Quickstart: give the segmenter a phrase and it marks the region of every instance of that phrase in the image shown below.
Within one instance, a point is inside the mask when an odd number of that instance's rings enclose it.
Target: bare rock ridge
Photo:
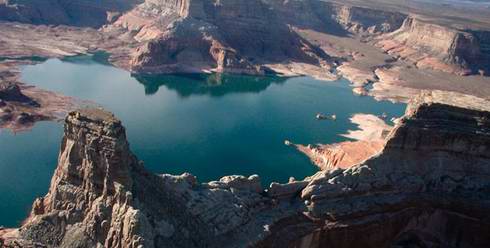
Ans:
[[[323,171],[331,171],[340,168],[346,169],[355,164],[362,163],[382,151],[385,146],[387,136],[391,131],[393,127],[389,125],[380,117],[370,114],[355,114],[350,119],[353,124],[357,124],[359,129],[355,130],[350,130],[345,134],[340,135],[352,140],[333,144],[295,145],[297,149],[307,155],[314,164]]]
[[[186,174],[180,176],[156,175],[146,172],[142,165],[130,151],[121,122],[111,114],[97,109],[85,109],[68,115],[65,126],[65,132],[59,157],[59,165],[54,174],[49,192],[46,196],[35,201],[29,218],[18,232],[23,239],[20,243],[26,246],[37,245],[68,247],[93,247],[100,245],[107,247],[159,247],[163,245],[171,247],[197,247],[208,246],[211,241],[237,229],[249,221],[249,214],[262,200],[259,177],[230,176],[201,186],[192,175]]]
[[[40,1],[22,0],[0,0],[0,20],[13,21],[25,23],[42,24],[53,24],[57,25],[61,24],[68,25],[80,26],[99,27],[106,23],[111,21],[116,16],[129,9],[143,0],[100,0],[96,1],[86,0],[77,0],[73,1],[67,0],[44,0]]]
[[[39,109],[40,105],[36,100],[24,94],[16,83],[7,81],[3,82],[0,81],[0,128],[9,128],[16,130],[33,125],[34,122],[37,121],[49,119],[46,115],[41,114],[36,111],[29,111],[25,112],[24,109]]]
[[[112,114],[96,109],[85,109],[68,114],[57,167],[47,196],[35,200],[30,216],[19,229],[0,230],[0,243],[7,247],[42,245],[50,247],[163,247],[326,247],[357,247],[362,244],[369,247],[416,246],[467,247],[488,247],[490,226],[490,111],[488,101],[470,96],[439,92],[423,94],[409,105],[406,116],[393,130],[385,148],[379,155],[365,162],[348,168],[320,172],[302,181],[291,180],[288,184],[273,183],[268,189],[261,189],[259,176],[228,176],[209,183],[199,183],[195,177],[189,174],[178,176],[150,174],[130,151],[123,126]]]
[[[309,0],[299,1],[277,0],[264,0],[265,3],[269,4],[282,20],[290,25],[300,28],[309,28],[320,31],[334,33],[344,35],[348,32],[363,33],[361,32],[382,33],[390,32],[399,28],[402,24],[407,15],[399,12],[392,12],[366,8],[345,4],[341,4],[325,1]]]
[[[219,72],[226,72],[256,74],[263,74],[267,71],[261,65],[266,63],[292,61],[320,65],[330,68],[328,62],[329,56],[303,39],[289,28],[268,5],[260,0],[242,1],[186,0],[182,1],[146,1],[130,12],[119,18],[112,26],[127,28],[129,32],[134,33],[135,37],[143,43],[136,51],[131,62],[131,70],[137,73],[146,73],[184,71],[215,70]]]
[[[381,154],[363,163],[344,170],[324,171],[312,176],[308,185],[301,193],[302,200],[306,201],[308,218],[298,216],[286,219],[274,224],[270,228],[272,234],[263,241],[262,246],[293,247],[363,247],[485,247],[489,245],[490,239],[485,234],[490,230],[489,207],[489,181],[490,115],[488,101],[465,95],[437,92],[425,93],[410,103],[405,116],[392,132],[386,146]],[[463,107],[454,106],[465,102],[474,103]],[[290,233],[303,233],[303,237],[299,239]]]
[[[37,106],[38,104],[27,96],[22,93],[19,86],[17,84],[9,82],[5,82],[5,83],[0,84],[0,99],[4,101],[11,101],[25,103],[23,104]]]
[[[408,17],[400,28],[394,32],[381,37],[378,45],[389,53],[394,54],[414,62],[417,67],[435,69],[457,74],[465,75],[475,73],[485,74],[488,69],[489,65],[488,61],[490,54],[487,49],[489,41],[488,35],[484,32],[472,31],[463,31],[441,25],[429,23],[413,17]]]
[[[33,24],[64,25],[100,28],[79,30],[91,34],[91,44],[78,47],[76,51],[64,51],[62,55],[98,50],[111,52],[111,62],[135,73],[206,72],[210,71],[255,74],[274,72],[289,75],[307,74],[322,75],[326,78],[333,78],[334,65],[343,58],[333,58],[309,40],[299,35],[296,29],[308,29],[344,36],[360,36],[367,42],[377,37],[377,45],[398,59],[410,61],[419,68],[429,68],[462,75],[473,74],[488,74],[490,53],[488,48],[490,41],[489,30],[468,29],[462,30],[424,20],[422,16],[410,16],[399,11],[362,7],[347,3],[313,0],[294,1],[278,0],[233,0],[229,1],[207,0],[129,0],[121,1],[109,0],[97,1],[79,0],[75,1],[57,0],[36,1],[18,0],[0,0],[0,20]],[[25,49],[26,53],[34,50],[40,56],[46,55],[47,50],[42,47]],[[8,40],[6,47],[19,46],[19,42]],[[12,55],[7,51],[0,55]],[[67,30],[69,36],[74,34]]]

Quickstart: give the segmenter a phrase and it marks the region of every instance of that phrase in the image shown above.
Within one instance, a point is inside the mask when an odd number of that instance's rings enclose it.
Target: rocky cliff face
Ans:
[[[60,24],[82,26],[99,27],[106,23],[111,21],[113,17],[130,8],[142,0],[103,0],[99,1],[81,0],[72,1],[66,0],[45,0],[41,1],[19,0],[0,0],[0,20],[13,21],[36,24]]]
[[[391,32],[400,28],[407,15],[399,12],[393,12],[348,5],[342,5],[334,3],[329,3],[323,9],[332,9],[332,17],[335,20],[347,30],[356,33],[384,33]]]
[[[349,130],[346,134],[342,134],[343,137],[351,139],[353,141],[347,141],[331,144],[321,144],[302,146],[304,145],[296,145],[297,149],[307,155],[314,164],[323,171],[332,171],[338,168],[346,169],[356,164],[362,163],[368,159],[380,153],[386,145],[386,137],[391,131],[393,127],[385,123],[384,120],[377,116],[369,114],[355,114],[350,119],[352,123],[358,125],[359,130]]]
[[[312,177],[306,188],[301,191],[301,198],[309,208],[305,216],[297,216],[271,226],[272,234],[261,243],[262,247],[276,246],[281,247],[357,247],[361,246],[376,247],[487,247],[490,241],[485,235],[490,229],[488,210],[489,188],[489,120],[490,114],[487,101],[469,96],[450,94],[442,92],[435,92],[424,94],[410,103],[405,117],[393,130],[382,153],[368,161],[345,170],[339,170],[331,172],[321,172]],[[290,233],[300,233],[295,237]]]
[[[485,51],[481,47],[481,41],[484,41],[484,35],[479,37],[470,32],[461,31],[456,29],[426,22],[413,17],[406,19],[401,28],[393,33],[381,37],[378,45],[389,53],[393,54],[412,61],[420,68],[430,68],[463,75],[473,73],[479,70],[486,70],[486,65],[481,63],[486,58]]]
[[[54,174],[48,194],[34,202],[31,214],[18,233],[24,240],[21,246],[42,245],[53,247],[94,247],[98,246],[111,247],[198,247],[207,246],[216,240],[225,240],[227,234],[250,222],[250,214],[263,206],[263,197],[259,194],[262,190],[258,176],[245,177],[237,176],[224,177],[219,181],[201,185],[192,175],[186,174],[181,176],[155,175],[146,172],[141,164],[129,150],[124,128],[119,121],[109,113],[94,108],[68,114],[59,159],[59,164]]]
[[[356,33],[381,33],[392,32],[400,27],[407,16],[403,13],[386,11],[375,9],[371,9],[345,4],[324,1],[310,0],[296,1],[280,0],[263,0],[269,4],[282,20],[291,25],[301,28],[309,28],[330,33],[345,34],[346,31]]]
[[[486,76],[490,75],[490,31],[484,31],[468,30],[467,32],[471,33],[479,42],[480,52],[480,56],[475,59],[477,60],[473,61],[473,64],[477,64],[480,65],[478,71],[479,75]]]
[[[382,153],[366,162],[348,168],[321,172],[303,181],[292,181],[286,184],[273,184],[265,190],[261,189],[259,177],[227,176],[217,181],[201,184],[190,173],[179,176],[150,174],[130,151],[121,122],[110,114],[100,110],[83,110],[71,113],[67,118],[58,166],[54,174],[49,192],[46,196],[35,201],[31,214],[20,229],[0,230],[0,241],[6,246],[46,245],[50,247],[163,247],[323,247],[327,246],[340,247],[389,247],[396,246],[485,247],[489,245],[490,181],[490,111],[488,101],[464,95],[435,92],[424,94],[410,104],[405,117],[393,130]]]
[[[240,0],[229,1],[201,0],[188,0],[184,1],[147,1],[115,22],[114,27],[125,28],[144,44],[137,49],[131,62],[131,70],[135,72],[149,73],[175,71],[191,71],[214,70],[221,72],[240,72],[252,74],[264,74],[264,69],[259,66],[264,63],[294,61],[320,65],[327,65],[328,56],[322,51],[316,48],[300,37],[278,18],[277,14],[271,10],[270,6],[259,0],[246,1]]]

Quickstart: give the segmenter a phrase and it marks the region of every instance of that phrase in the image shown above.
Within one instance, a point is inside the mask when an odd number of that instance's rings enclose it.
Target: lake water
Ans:
[[[346,140],[338,135],[356,127],[347,120],[353,113],[371,113],[379,115],[386,111],[389,118],[403,114],[406,105],[387,102],[377,102],[371,98],[354,96],[346,80],[331,82],[321,81],[306,77],[289,78],[228,75],[179,75],[151,77],[133,77],[127,72],[107,65],[99,57],[79,56],[62,60],[50,59],[40,64],[22,67],[22,81],[43,88],[97,103],[116,114],[123,122],[126,128],[131,148],[138,158],[145,161],[145,166],[152,172],[178,174],[189,172],[197,176],[200,182],[216,180],[225,175],[240,174],[244,175],[259,174],[265,186],[272,181],[285,182],[292,176],[298,179],[311,175],[317,170],[304,155],[292,148],[284,145],[286,139],[296,143],[328,143]],[[16,226],[25,218],[35,198],[46,193],[55,167],[62,133],[62,123],[52,122],[40,122],[30,131],[15,134],[5,130],[0,131],[0,225]],[[315,116],[318,112],[337,115],[337,121],[317,121]]]

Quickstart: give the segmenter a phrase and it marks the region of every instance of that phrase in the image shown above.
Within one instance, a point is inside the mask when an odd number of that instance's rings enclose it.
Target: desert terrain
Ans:
[[[462,4],[457,1],[305,0],[124,0],[83,1],[51,0],[42,1],[0,0],[0,128],[15,131],[27,130],[40,121],[53,120],[64,121],[64,133],[57,166],[48,193],[34,202],[29,216],[19,228],[0,228],[0,245],[11,247],[249,247],[356,247],[364,243],[371,247],[486,247],[490,245],[489,232],[490,141],[488,128],[490,115],[490,8],[483,2]],[[104,110],[83,107],[90,103],[26,84],[20,78],[21,66],[40,63],[48,59],[95,53],[107,54],[107,63],[137,75],[153,75],[183,73],[221,73],[287,77],[306,76],[331,81],[345,77],[350,83],[353,95],[408,104],[404,117],[390,121],[379,116],[356,114],[350,119],[360,128],[344,135],[349,141],[333,144],[290,144],[310,158],[321,171],[309,177],[263,187],[258,176],[226,176],[216,181],[201,183],[191,173],[178,176],[150,173],[130,150],[123,124],[118,118]]]

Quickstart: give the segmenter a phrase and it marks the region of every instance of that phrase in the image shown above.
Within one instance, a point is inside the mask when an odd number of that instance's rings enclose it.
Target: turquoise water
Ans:
[[[388,114],[389,118],[403,114],[405,105],[375,101],[371,98],[353,96],[346,80],[327,82],[306,77],[290,78],[219,75],[179,75],[152,77],[132,77],[128,72],[106,65],[102,59],[83,56],[62,60],[50,59],[40,64],[24,67],[22,71],[22,81],[81,99],[92,101],[115,113],[126,127],[131,148],[148,169],[157,173],[179,174],[189,172],[197,176],[200,182],[219,179],[223,175],[240,174],[246,175],[259,174],[265,186],[272,181],[286,182],[291,175],[299,179],[313,174],[316,170],[306,157],[292,148],[284,145],[285,138],[296,143],[329,143],[344,140],[339,134],[356,127],[347,120],[354,113]],[[35,125],[32,131],[14,134],[9,131],[0,131],[0,216],[0,225],[15,226],[27,215],[33,199],[46,193],[56,163],[62,132],[62,123],[44,122]],[[318,112],[337,115],[337,121],[317,121],[315,116]]]

